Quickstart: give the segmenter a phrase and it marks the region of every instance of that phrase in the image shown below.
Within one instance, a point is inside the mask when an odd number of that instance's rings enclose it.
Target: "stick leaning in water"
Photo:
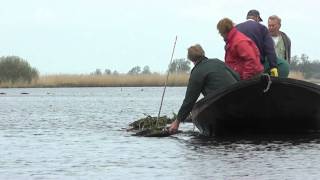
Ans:
[[[158,114],[157,119],[157,126],[156,124],[157,128],[159,124],[159,119],[162,107],[162,105],[166,89],[168,79],[169,75],[169,70],[168,68],[167,77],[166,75],[166,80],[165,82],[163,91],[160,105]],[[177,36],[176,35],[173,48],[170,61],[169,65],[169,67],[172,62],[175,49],[177,40]]]

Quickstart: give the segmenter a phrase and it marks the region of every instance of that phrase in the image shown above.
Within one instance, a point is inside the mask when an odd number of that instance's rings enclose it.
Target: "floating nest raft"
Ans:
[[[149,115],[148,115],[144,118],[142,118],[129,124],[130,128],[129,128],[126,130],[135,133],[131,135],[135,136],[152,137],[166,137],[172,135],[172,134],[168,132],[167,125],[172,123],[176,118],[176,114],[173,114],[173,117],[171,118],[164,116],[159,117],[159,120],[157,117],[153,117]]]

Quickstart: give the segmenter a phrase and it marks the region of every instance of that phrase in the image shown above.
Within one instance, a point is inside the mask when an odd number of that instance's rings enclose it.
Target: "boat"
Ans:
[[[199,130],[201,135],[208,136],[219,136],[241,134],[286,134],[309,133],[320,132],[320,85],[306,81],[288,78],[281,78],[271,77],[266,74],[261,77],[249,80],[241,81],[225,88],[222,88],[198,101],[195,105],[191,113],[192,121]]]

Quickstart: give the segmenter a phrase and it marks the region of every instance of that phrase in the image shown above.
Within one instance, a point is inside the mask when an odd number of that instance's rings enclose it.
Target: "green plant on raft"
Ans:
[[[173,114],[173,118],[170,118],[166,116],[163,116],[159,117],[158,122],[158,127],[157,124],[157,117],[153,117],[149,115],[148,115],[144,118],[142,118],[129,124],[132,128],[132,130],[142,130],[148,128],[146,129],[150,129],[163,128],[167,126],[165,125],[172,123],[176,117],[176,114]]]
[[[173,118],[168,118],[167,116],[163,116],[159,117],[159,120],[157,117],[153,117],[147,114],[145,118],[142,118],[129,124],[129,125],[131,128],[126,130],[131,131],[135,132],[134,133],[133,136],[153,137],[166,137],[172,135],[167,131],[166,127],[168,123],[169,124],[173,122],[176,118],[176,114],[173,114]]]

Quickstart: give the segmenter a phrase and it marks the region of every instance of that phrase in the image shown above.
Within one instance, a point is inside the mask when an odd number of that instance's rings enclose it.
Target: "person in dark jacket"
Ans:
[[[169,128],[169,133],[174,133],[178,130],[180,122],[184,121],[188,116],[201,93],[205,96],[215,91],[220,88],[226,87],[235,83],[239,80],[239,75],[231,69],[222,61],[218,59],[209,59],[205,56],[205,52],[199,44],[197,44],[188,48],[188,59],[193,62],[194,66],[191,72],[186,92],[185,97],[178,113],[177,118],[171,125]]]
[[[268,18],[268,25],[269,31],[275,44],[275,49],[277,57],[284,59],[290,63],[291,51],[291,43],[290,39],[284,32],[280,31],[281,24],[281,20],[278,16],[274,15],[273,15]]]
[[[252,40],[254,41],[258,48],[260,53],[260,60],[263,65],[266,60],[268,62],[269,68],[270,69],[265,69],[265,73],[269,73],[273,76],[277,77],[278,75],[277,63],[277,59],[274,47],[274,43],[270,35],[267,27],[259,23],[260,22],[262,21],[259,11],[255,10],[250,10],[247,14],[247,21],[244,22],[237,25],[236,26],[237,29],[248,37]]]
[[[240,79],[243,80],[250,79],[259,75],[262,74],[264,69],[260,61],[260,54],[258,49],[255,43],[249,38],[235,28],[233,23],[229,18],[224,18],[218,22],[217,27],[219,32],[224,39],[226,43],[225,63],[240,75]]]

